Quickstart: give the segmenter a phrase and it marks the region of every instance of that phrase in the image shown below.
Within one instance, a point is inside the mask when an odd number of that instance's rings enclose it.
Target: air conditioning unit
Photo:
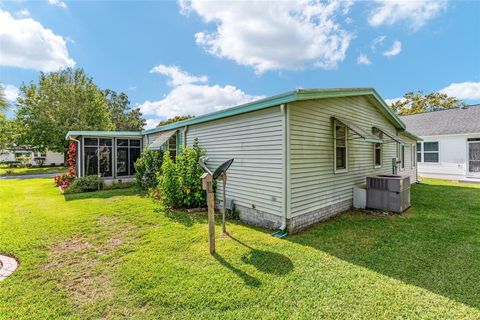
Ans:
[[[410,180],[409,176],[389,175],[379,175],[375,176],[371,176],[367,177],[367,208],[385,210],[400,213],[410,207]]]

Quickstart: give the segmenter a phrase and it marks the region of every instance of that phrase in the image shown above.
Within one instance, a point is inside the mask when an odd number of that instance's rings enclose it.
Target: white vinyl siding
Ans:
[[[332,116],[338,116],[355,123],[369,133],[374,125],[383,128],[392,134],[396,134],[396,128],[377,107],[373,105],[364,97],[351,97],[331,99],[302,101],[289,104],[290,126],[290,187],[291,201],[290,206],[291,216],[301,215],[342,201],[353,199],[353,186],[365,182],[365,176],[373,174],[392,174],[392,158],[396,157],[397,143],[385,135],[383,139],[386,143],[382,147],[382,161],[384,165],[380,168],[374,168],[374,153],[372,152],[373,144],[365,142],[351,130],[348,130],[348,153],[347,162],[348,172],[340,174],[334,174],[334,158],[333,123]],[[411,175],[411,181],[416,182],[415,175],[408,170],[402,173]]]
[[[198,138],[200,147],[207,150],[208,166],[213,170],[223,162],[231,158],[235,159],[227,174],[227,197],[233,199],[235,204],[281,216],[283,215],[282,182],[283,167],[282,148],[282,124],[283,116],[278,106],[271,108],[189,126],[185,136],[188,147],[192,145],[195,138]],[[216,197],[222,199],[222,182],[218,181]]]

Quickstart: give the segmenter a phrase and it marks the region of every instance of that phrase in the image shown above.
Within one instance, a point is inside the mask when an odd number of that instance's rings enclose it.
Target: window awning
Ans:
[[[384,134],[389,137],[393,140],[402,145],[406,145],[408,144],[397,136],[391,133],[390,133],[382,128],[378,127],[379,126],[374,126],[374,128],[380,131]]]
[[[160,133],[160,134],[155,140],[154,142],[150,144],[147,148],[149,150],[160,150],[160,149],[162,146],[164,144],[175,134],[177,130],[176,129],[174,130],[167,131]]]
[[[345,125],[346,126],[362,138],[364,141],[372,143],[383,143],[383,140],[374,135],[373,134],[366,131],[357,125],[350,121],[337,117],[333,117],[335,120]]]

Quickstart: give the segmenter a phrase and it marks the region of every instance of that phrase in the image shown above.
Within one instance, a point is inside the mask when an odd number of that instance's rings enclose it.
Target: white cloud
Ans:
[[[159,73],[164,75],[170,78],[168,84],[172,86],[176,86],[189,84],[194,83],[204,83],[208,82],[208,77],[204,76],[193,76],[188,73],[183,71],[177,66],[173,66],[157,65],[149,73]]]
[[[146,119],[146,123],[144,129],[146,130],[151,129],[156,127],[161,120],[161,119],[152,118],[150,119]]]
[[[341,25],[337,20],[345,20],[343,17],[347,14],[352,3],[351,1],[334,0],[327,3],[307,0],[266,2],[235,1],[215,2],[195,0],[191,2],[180,1],[180,11],[184,14],[196,13],[207,22],[217,24],[214,32],[199,32],[195,34],[196,42],[207,52],[218,57],[230,59],[239,64],[253,67],[258,74],[270,70],[296,70],[308,67],[328,69],[334,68],[345,59],[347,49],[353,37],[351,33],[343,29]]]
[[[371,63],[371,62],[366,54],[360,54],[357,58],[357,63],[359,64],[370,65]]]
[[[30,17],[30,13],[27,9],[23,9],[21,10],[16,12],[16,16],[19,18],[26,18]]]
[[[409,27],[416,31],[424,25],[430,20],[434,18],[443,11],[445,11],[447,6],[447,0],[417,0],[413,1],[397,0],[374,0],[378,5],[370,12],[370,16],[368,20],[369,24],[373,26],[388,25],[392,25],[399,22],[403,22],[407,23]]]
[[[16,101],[16,100],[19,95],[19,90],[16,86],[10,85],[9,84],[4,86],[4,90],[5,98],[9,101],[13,102]]]
[[[376,52],[377,47],[381,45],[383,45],[382,44],[386,38],[386,36],[384,35],[380,36],[379,36],[374,39],[371,46],[371,50],[374,52]]]
[[[58,0],[48,0],[48,2],[51,6],[52,5],[65,9],[67,8],[67,7],[66,3]]]
[[[384,52],[384,56],[391,57],[389,56],[394,56],[398,55],[401,51],[402,49],[402,45],[400,41],[395,41],[391,49]]]
[[[155,67],[158,72],[169,77],[168,84],[174,88],[161,100],[157,101],[146,101],[142,104],[138,106],[143,114],[148,118],[147,127],[161,120],[180,115],[193,115],[195,116],[220,110],[229,107],[248,102],[262,97],[249,95],[237,88],[229,85],[223,86],[205,84],[208,80],[206,76],[193,76],[183,71],[179,67],[173,66],[162,66],[162,68]]]
[[[30,18],[22,19],[15,19],[10,13],[0,10],[0,41],[2,48],[2,52],[0,56],[0,65],[5,66],[25,68],[33,69],[43,71],[55,71],[61,68],[75,66],[75,61],[69,57],[65,39],[61,36],[54,34],[52,30],[46,28],[36,21]]]
[[[459,99],[474,100],[480,99],[480,82],[465,82],[461,83],[453,83],[446,87],[440,90],[439,92],[447,94],[447,95],[455,97]]]

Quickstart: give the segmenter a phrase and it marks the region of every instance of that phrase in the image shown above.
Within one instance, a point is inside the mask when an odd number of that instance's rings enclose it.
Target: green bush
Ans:
[[[202,207],[206,205],[206,197],[205,192],[202,188],[202,183],[200,178],[203,173],[203,169],[198,164],[198,160],[205,152],[198,147],[198,141],[195,141],[193,147],[186,147],[177,155],[176,162],[165,156],[162,166],[162,175],[159,176],[160,180],[158,186],[159,195],[165,205],[174,208],[187,208]]]
[[[135,167],[135,175],[136,183],[141,189],[146,190],[154,188],[158,185],[159,181],[157,177],[161,172],[161,168],[163,160],[164,151],[156,150],[144,150],[142,156],[138,158],[134,165]]]
[[[99,190],[103,188],[103,180],[100,178],[96,176],[92,175],[89,176],[81,177],[76,178],[65,190],[64,193],[68,194],[73,193],[77,193],[95,191]]]

